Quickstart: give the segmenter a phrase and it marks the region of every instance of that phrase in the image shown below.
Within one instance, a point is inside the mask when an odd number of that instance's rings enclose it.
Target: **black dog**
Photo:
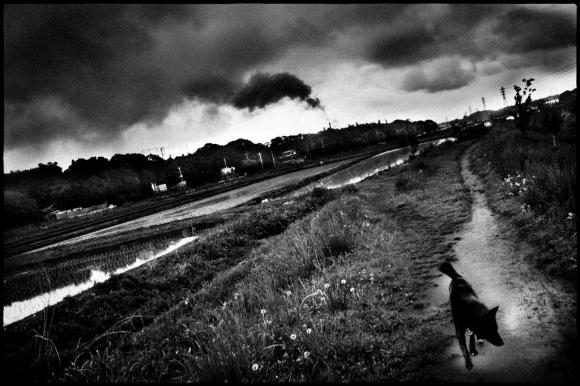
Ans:
[[[439,270],[443,273],[447,275],[452,279],[449,287],[451,311],[456,331],[456,335],[460,345],[465,361],[465,365],[467,369],[471,369],[473,365],[466,346],[465,333],[468,328],[474,333],[470,335],[469,350],[473,356],[478,354],[475,348],[475,335],[480,339],[484,339],[497,346],[502,346],[504,343],[497,330],[496,314],[499,306],[489,309],[480,301],[470,284],[456,271],[450,263],[444,262],[439,266]]]

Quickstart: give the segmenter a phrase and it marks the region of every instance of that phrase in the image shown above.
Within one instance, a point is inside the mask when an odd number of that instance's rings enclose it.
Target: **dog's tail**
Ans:
[[[453,279],[457,278],[462,276],[453,268],[453,266],[448,262],[444,262],[439,265],[439,270]]]

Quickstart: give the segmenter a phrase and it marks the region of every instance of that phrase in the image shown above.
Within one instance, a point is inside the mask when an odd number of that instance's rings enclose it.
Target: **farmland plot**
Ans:
[[[166,240],[154,242],[150,241],[137,247],[130,248],[122,248],[122,250],[90,255],[79,261],[69,261],[51,268],[31,270],[12,278],[8,284],[4,282],[4,287],[7,294],[4,300],[3,325],[6,326],[60,302],[67,296],[74,296],[94,286],[107,280],[113,275],[117,275],[135,268],[166,255],[195,240],[199,236],[189,236],[170,243]],[[155,246],[161,245],[168,245],[165,249],[157,253],[153,251]]]
[[[123,231],[167,223],[204,215],[228,209],[242,204],[272,191],[284,188],[306,179],[342,166],[353,161],[349,159],[335,162],[273,178],[245,187],[226,192],[178,207],[160,212],[87,234],[31,251],[26,253],[36,252],[63,245],[76,243],[97,237],[99,238],[106,237]]]
[[[375,155],[370,158],[306,186],[292,193],[292,197],[297,196],[311,190],[315,187],[322,187],[330,189],[339,188],[349,184],[354,184],[388,169],[402,164],[409,159],[410,154],[409,147],[405,147],[391,150]],[[437,146],[448,141],[456,141],[455,137],[451,137],[425,142],[418,145],[418,154],[431,146]]]

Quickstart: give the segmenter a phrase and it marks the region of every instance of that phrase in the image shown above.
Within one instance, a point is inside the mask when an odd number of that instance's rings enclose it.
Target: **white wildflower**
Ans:
[[[260,366],[259,365],[258,363],[254,363],[252,366],[252,370],[254,371],[258,371]]]
[[[293,333],[293,334],[290,335],[290,339],[292,340],[296,340],[297,336],[297,335]]]

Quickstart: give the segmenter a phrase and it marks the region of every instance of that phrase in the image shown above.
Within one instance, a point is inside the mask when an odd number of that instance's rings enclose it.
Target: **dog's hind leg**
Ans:
[[[456,335],[459,342],[460,347],[465,360],[465,367],[470,371],[473,367],[472,361],[467,349],[465,337],[465,329],[461,328],[458,328],[456,324]]]
[[[476,350],[475,341],[475,333],[471,331],[469,331],[470,340],[469,345],[469,350],[472,356],[474,356],[478,355],[478,351]]]

